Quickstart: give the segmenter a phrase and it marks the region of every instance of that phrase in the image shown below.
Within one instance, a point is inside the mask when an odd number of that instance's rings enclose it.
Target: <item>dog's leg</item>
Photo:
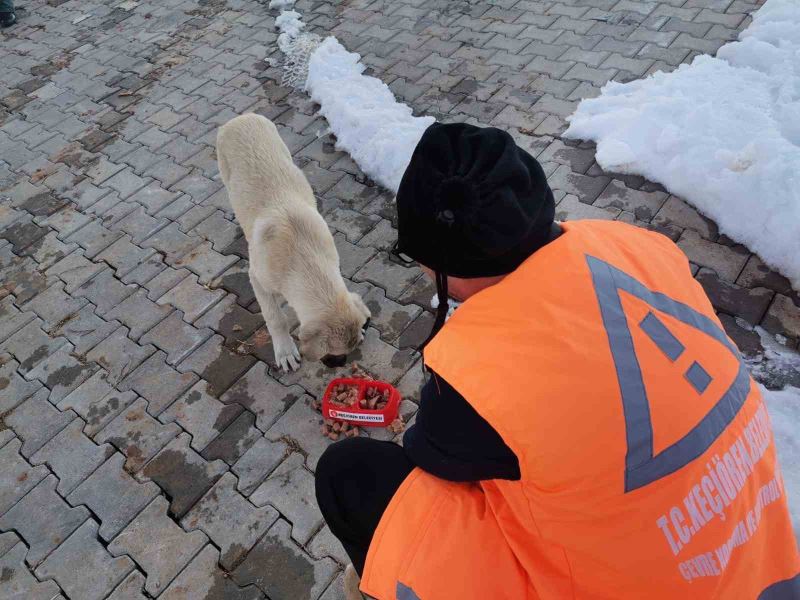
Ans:
[[[285,371],[299,369],[301,357],[296,345],[290,334],[288,323],[283,312],[280,308],[279,300],[277,295],[266,290],[260,283],[251,269],[249,274],[252,287],[261,309],[262,315],[272,339],[276,363]]]

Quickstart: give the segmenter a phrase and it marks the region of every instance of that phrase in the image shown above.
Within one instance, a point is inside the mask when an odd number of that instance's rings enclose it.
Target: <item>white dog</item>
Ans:
[[[231,120],[219,129],[217,140],[217,151],[219,170],[237,218],[248,241],[250,266],[249,277],[272,340],[277,365],[286,370],[298,368],[301,356],[311,360],[321,360],[328,367],[344,365],[347,356],[363,339],[370,313],[360,297],[348,291],[340,273],[339,258],[331,233],[317,209],[313,192],[304,175],[294,163],[274,124],[261,115],[246,114]],[[281,296],[295,310],[300,322],[300,352],[292,339],[286,319],[280,308]]]

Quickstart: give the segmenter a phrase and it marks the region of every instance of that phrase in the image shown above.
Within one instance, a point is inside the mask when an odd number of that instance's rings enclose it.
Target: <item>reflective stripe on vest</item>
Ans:
[[[397,582],[396,600],[421,600],[414,591],[409,587],[400,582]]]
[[[605,262],[592,256],[586,256],[589,266],[618,377],[626,426],[627,445],[625,487],[626,492],[637,489],[679,469],[705,452],[734,418],[746,399],[750,386],[749,373],[736,348],[721,328],[709,318],[694,309],[663,294],[654,292],[629,275]],[[687,434],[668,448],[655,455],[653,451],[653,433],[648,398],[628,324],[619,295],[621,289],[654,307],[703,332],[723,344],[739,362],[739,370],[731,385],[708,414]],[[670,360],[674,361],[683,353],[684,347],[651,311],[640,326]],[[700,395],[704,392],[711,379],[702,365],[694,361],[684,375]]]

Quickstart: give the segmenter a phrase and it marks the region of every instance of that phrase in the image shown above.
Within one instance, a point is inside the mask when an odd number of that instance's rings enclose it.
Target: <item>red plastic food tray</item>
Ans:
[[[386,427],[396,419],[399,411],[400,395],[396,388],[385,382],[355,378],[337,378],[330,382],[324,394],[322,404],[322,413],[324,418],[350,422],[360,426],[375,427]],[[364,398],[368,388],[377,388],[381,393],[387,389],[391,391],[385,408],[379,410],[364,409],[357,405],[351,407],[343,408],[334,405],[329,401],[333,388],[339,384],[359,387],[358,401]]]

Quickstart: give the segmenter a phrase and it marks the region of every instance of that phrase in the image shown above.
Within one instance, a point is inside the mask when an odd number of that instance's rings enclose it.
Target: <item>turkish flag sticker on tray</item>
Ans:
[[[355,378],[339,378],[331,381],[328,386],[323,397],[322,408],[322,414],[325,419],[329,419],[345,421],[362,426],[375,427],[385,427],[389,425],[397,418],[400,400],[400,394],[393,386],[385,382]]]

